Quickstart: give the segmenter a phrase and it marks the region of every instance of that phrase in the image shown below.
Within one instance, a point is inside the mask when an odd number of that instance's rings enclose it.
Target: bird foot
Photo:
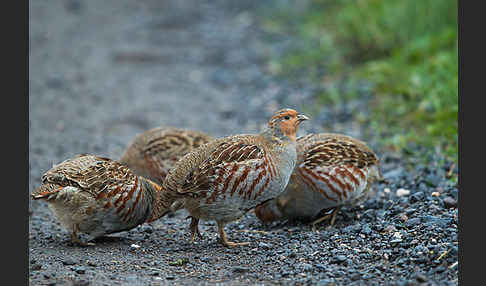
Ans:
[[[247,242],[238,242],[240,243],[228,241],[223,241],[222,244],[227,247],[245,246],[247,246],[251,243]]]
[[[196,238],[196,235],[199,239],[203,239],[203,237],[200,232],[198,227],[199,219],[195,218],[190,216],[191,217],[187,217],[192,219],[189,227],[191,235],[191,243],[194,243]]]
[[[316,225],[322,222],[322,221],[330,219],[329,226],[326,228],[329,228],[333,226],[338,212],[340,209],[340,207],[336,207],[331,213],[324,216],[315,220],[312,223],[311,222],[313,231],[316,231]]]
[[[79,238],[78,233],[79,227],[76,223],[74,226],[73,224],[73,230],[71,236],[71,241],[74,245],[83,246],[94,246],[95,244],[96,243],[88,242],[82,242]]]
[[[217,222],[218,224],[218,229],[221,241],[223,245],[227,247],[246,246],[250,244],[249,242],[242,242],[240,243],[228,241],[227,238],[226,232],[224,231],[224,227],[222,222]]]
[[[317,224],[321,223],[323,221],[331,218],[331,215],[329,214],[327,215],[326,215],[320,218],[315,220],[311,223],[312,227],[312,231],[317,231]]]

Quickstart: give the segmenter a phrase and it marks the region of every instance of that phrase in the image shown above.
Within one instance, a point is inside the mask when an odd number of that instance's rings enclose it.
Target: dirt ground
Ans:
[[[293,84],[272,77],[268,70],[268,56],[287,46],[291,37],[270,37],[261,30],[260,17],[280,5],[288,5],[287,1],[179,1],[103,1],[29,1],[29,193],[39,186],[41,175],[55,164],[80,153],[90,153],[118,159],[136,134],[157,126],[173,126],[203,131],[217,137],[233,134],[259,132],[274,110],[285,107],[303,110],[315,103],[312,86]],[[299,134],[328,131],[344,133],[368,141],[382,159],[382,169],[390,184],[376,184],[377,196],[356,209],[345,209],[339,215],[335,226],[328,228],[324,225],[316,232],[302,222],[285,222],[263,227],[252,213],[226,227],[229,236],[236,241],[250,241],[249,247],[225,248],[217,241],[217,229],[214,222],[200,223],[204,239],[191,245],[187,229],[189,225],[184,210],[173,216],[98,240],[93,247],[71,246],[69,235],[53,217],[44,203],[29,201],[29,285],[202,285],[211,284],[234,285],[264,284],[321,285],[457,285],[457,186],[446,179],[452,165],[416,166],[411,172],[400,157],[380,148],[373,137],[364,138],[363,130],[350,114],[366,111],[366,100],[337,109],[325,108],[311,116],[312,120],[303,124]],[[398,197],[396,191],[401,188],[411,191],[408,195]]]

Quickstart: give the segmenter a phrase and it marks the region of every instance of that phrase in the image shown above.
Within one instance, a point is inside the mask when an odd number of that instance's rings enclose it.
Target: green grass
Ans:
[[[457,34],[457,2],[448,0],[339,0],[315,0],[306,12],[297,14],[284,10],[263,22],[268,31],[274,33],[292,33],[299,43],[298,47],[271,61],[273,73],[291,78],[302,74],[326,88],[319,96],[324,104],[337,103],[359,97],[363,90],[363,81],[368,82],[368,92],[372,94],[368,123],[383,143],[392,148],[401,149],[412,143],[436,149],[457,163],[458,135],[458,57]]]

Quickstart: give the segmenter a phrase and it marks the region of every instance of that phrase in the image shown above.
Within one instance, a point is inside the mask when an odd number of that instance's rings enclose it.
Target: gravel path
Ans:
[[[306,112],[315,103],[313,86],[287,83],[268,75],[266,60],[270,54],[279,52],[291,42],[290,36],[270,37],[261,31],[259,16],[280,3],[267,1],[264,8],[258,1],[89,1],[68,0],[64,1],[29,1],[29,193],[39,185],[41,175],[54,164],[80,153],[91,153],[117,159],[136,134],[157,126],[174,126],[204,131],[214,136],[258,132],[275,109],[289,107]],[[377,196],[360,207],[342,210],[334,227],[328,228],[324,225],[315,233],[303,222],[285,222],[262,226],[252,213],[225,227],[232,240],[251,242],[249,247],[225,248],[217,240],[217,229],[214,222],[201,222],[200,227],[205,239],[191,245],[187,229],[189,224],[184,211],[156,222],[98,240],[95,247],[79,247],[70,245],[69,236],[51,214],[44,203],[30,201],[29,248],[29,280],[31,285],[171,285],[215,284],[234,285],[258,284],[373,285],[457,285],[458,271],[457,206],[458,186],[447,179],[449,170],[458,170],[435,154],[425,153],[438,163],[425,166],[413,158],[404,158],[383,149],[357,123],[351,114],[366,113],[366,99],[334,108],[327,108],[310,113],[312,120],[303,124],[300,133],[330,131],[343,133],[367,140],[382,159],[382,170],[390,184],[376,184]]]

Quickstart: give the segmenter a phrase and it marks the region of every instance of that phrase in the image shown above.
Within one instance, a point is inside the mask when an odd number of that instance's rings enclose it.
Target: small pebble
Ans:
[[[303,263],[302,266],[303,270],[306,271],[311,271],[313,267],[312,266],[312,265],[307,263]]]
[[[444,205],[448,208],[453,208],[457,207],[457,201],[453,198],[449,196],[448,196],[443,199]]]
[[[402,234],[399,232],[395,232],[392,237],[393,238],[399,240],[403,239],[402,238]]]
[[[97,265],[97,264],[93,262],[89,261],[88,260],[86,264],[89,266],[94,267],[98,266]]]
[[[282,277],[286,277],[292,274],[291,272],[287,271],[283,271],[281,275]]]
[[[236,266],[234,267],[233,267],[232,271],[236,273],[244,273],[249,271],[249,268],[247,267],[240,266]]]
[[[384,230],[386,232],[393,232],[397,230],[395,226],[393,225],[389,225],[385,227]]]
[[[73,267],[72,270],[73,270],[77,273],[80,274],[84,274],[86,273],[86,269],[83,267]]]
[[[63,265],[74,265],[77,263],[72,259],[68,258],[66,259],[65,259],[62,261]]]
[[[413,208],[407,208],[405,211],[405,212],[407,215],[408,216],[409,216],[415,212],[417,210]]]
[[[440,193],[438,192],[432,192],[431,195],[435,197],[439,197],[440,195]]]
[[[202,262],[210,262],[210,258],[206,257],[201,257],[198,259]]]
[[[368,235],[372,232],[371,228],[367,225],[364,225],[362,229],[361,228],[361,232],[367,235]]]
[[[411,193],[409,192],[411,191],[401,188],[396,191],[396,195],[400,197],[403,196],[407,196]]]
[[[455,262],[448,267],[449,269],[453,269],[457,267],[458,263],[457,261]]]
[[[421,221],[420,218],[414,218],[407,220],[406,225],[406,226],[410,228],[411,227],[418,225]]]
[[[148,233],[153,233],[153,231],[152,227],[148,226],[146,226],[143,228],[143,232]]]
[[[424,274],[420,273],[416,273],[415,276],[415,278],[418,282],[423,283],[428,281],[428,279]]]
[[[74,283],[70,285],[77,286],[87,286],[91,283],[87,280],[77,280],[73,282]]]
[[[335,257],[335,261],[339,263],[341,263],[345,261],[346,261],[346,256],[342,255],[339,255]]]
[[[352,274],[350,278],[352,281],[356,281],[360,279],[361,277],[362,276],[358,273],[353,273],[355,274]]]
[[[400,220],[404,222],[407,222],[408,218],[408,216],[404,213],[403,212],[400,216]]]
[[[410,203],[413,203],[422,201],[424,198],[425,197],[423,192],[422,191],[418,191],[420,192],[417,192],[412,195],[411,195],[410,199]]]
[[[257,245],[260,247],[264,249],[269,249],[272,247],[268,244],[263,242],[261,242]]]

